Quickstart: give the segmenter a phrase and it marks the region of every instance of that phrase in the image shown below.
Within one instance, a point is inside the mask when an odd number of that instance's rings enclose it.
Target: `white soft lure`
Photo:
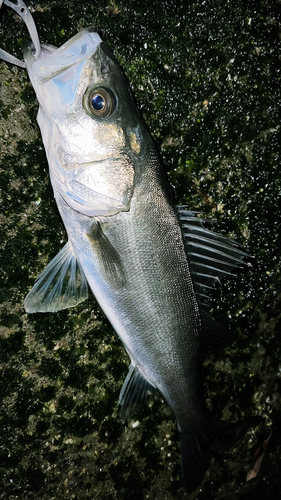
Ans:
[[[227,345],[232,339],[231,332],[207,314],[209,293],[221,278],[244,266],[246,255],[235,242],[206,229],[197,215],[183,207],[176,207],[163,171],[157,151],[138,113],[119,65],[107,46],[91,27],[83,30],[58,49],[50,45],[38,45],[38,36],[29,28],[33,42],[24,49],[24,62],[39,103],[38,121],[50,168],[50,175],[56,201],[68,235],[68,242],[42,273],[24,301],[25,308],[28,313],[55,311],[76,305],[87,297],[89,285],[98,302],[122,341],[131,360],[129,371],[120,394],[121,417],[128,418],[155,393],[160,393],[173,411],[179,428],[184,486],[190,493],[200,484],[212,458],[230,447],[245,430],[241,426],[221,421],[209,413],[204,400],[201,376],[201,360],[210,353]],[[14,58],[4,53],[4,58],[15,64]]]

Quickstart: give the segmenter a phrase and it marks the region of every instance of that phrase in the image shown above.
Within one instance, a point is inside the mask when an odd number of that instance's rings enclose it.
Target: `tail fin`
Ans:
[[[182,460],[182,466],[183,480],[187,493],[193,492],[201,483],[210,464],[212,458],[221,454],[232,446],[240,438],[244,435],[247,430],[246,426],[221,421],[212,417],[212,421],[206,427],[203,431],[181,434],[180,444]]]

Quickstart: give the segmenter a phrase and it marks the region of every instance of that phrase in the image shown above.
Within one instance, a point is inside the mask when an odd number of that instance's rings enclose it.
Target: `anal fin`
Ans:
[[[146,379],[143,376],[132,363],[129,368],[129,371],[122,388],[120,394],[118,403],[121,405],[120,413],[119,415],[122,420],[125,420],[131,417],[139,408],[145,404],[147,404],[151,401],[157,396],[158,392],[157,388],[155,387]]]

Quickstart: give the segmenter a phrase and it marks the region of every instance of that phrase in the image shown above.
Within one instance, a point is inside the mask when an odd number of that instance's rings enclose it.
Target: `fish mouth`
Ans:
[[[89,216],[106,216],[115,215],[121,211],[128,211],[130,207],[130,202],[133,192],[133,188],[132,167],[125,162],[124,159],[118,161],[111,157],[106,159],[91,163],[84,164],[73,171],[70,178],[62,180],[55,173],[55,181],[60,193],[68,205],[75,210]]]
[[[41,44],[41,53],[38,59],[35,58],[32,50],[33,46],[29,42],[24,49],[24,58],[28,71],[31,71],[32,75],[36,77],[40,83],[45,83],[72,66],[89,59],[93,54],[102,41],[94,27],[89,27],[82,30],[60,47],[58,48],[52,45],[46,44]],[[45,64],[44,58],[48,57],[48,64]]]

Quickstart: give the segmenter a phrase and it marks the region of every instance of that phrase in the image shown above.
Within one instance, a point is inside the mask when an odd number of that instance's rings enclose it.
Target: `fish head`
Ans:
[[[142,149],[142,132],[144,128],[125,79],[117,61],[107,46],[91,27],[83,30],[59,48],[49,45],[42,45],[40,58],[35,60],[31,44],[24,49],[24,57],[29,76],[39,102],[38,122],[41,132],[49,164],[51,179],[56,196],[62,196],[68,205],[75,210],[89,216],[108,216],[129,210],[135,182],[135,161]]]

